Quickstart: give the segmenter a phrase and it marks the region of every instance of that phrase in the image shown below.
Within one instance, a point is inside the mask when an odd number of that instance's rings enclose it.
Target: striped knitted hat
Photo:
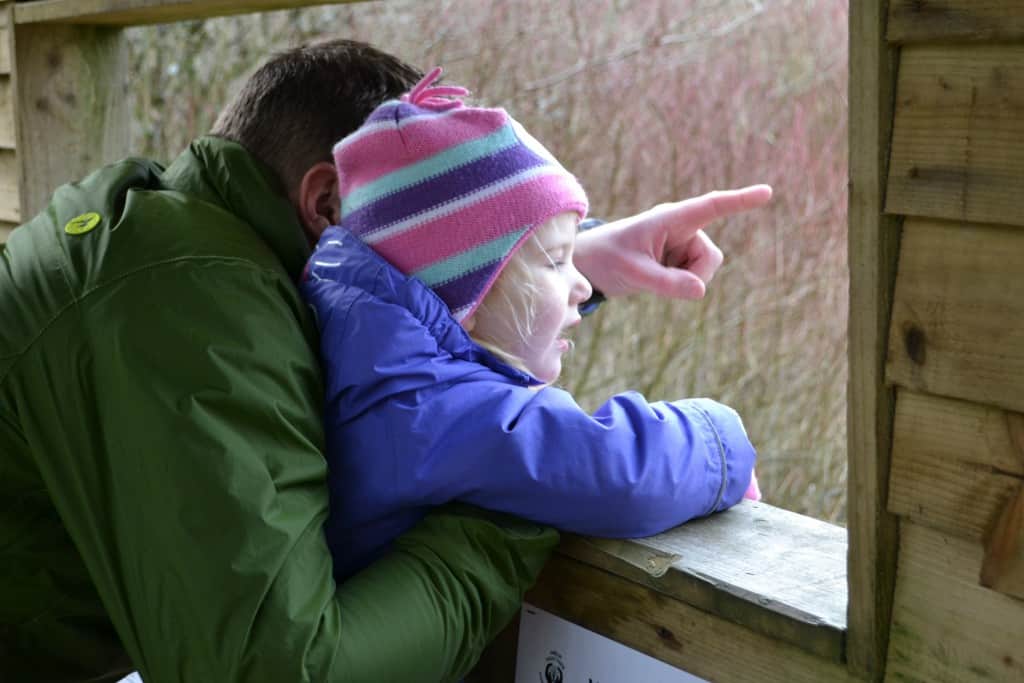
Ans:
[[[456,86],[433,86],[442,71],[437,67],[407,94],[379,106],[359,129],[333,147],[341,200],[341,224],[402,272],[417,277],[436,292],[460,322],[476,309],[514,252],[536,228],[558,213],[574,211],[583,219],[588,207],[586,195],[576,179],[562,165],[503,110],[465,106],[460,98],[469,92]]]

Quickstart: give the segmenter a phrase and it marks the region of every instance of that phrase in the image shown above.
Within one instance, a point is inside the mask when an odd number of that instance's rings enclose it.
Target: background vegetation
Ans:
[[[593,215],[610,218],[629,215],[656,203],[763,181],[776,188],[771,208],[715,225],[708,231],[726,253],[726,262],[703,303],[690,304],[643,298],[606,305],[581,332],[565,383],[591,409],[615,392],[634,388],[653,398],[712,396],[737,408],[760,454],[759,477],[767,502],[840,523],[845,520],[846,450],[846,154],[847,2],[837,0],[389,0],[134,29],[129,33],[137,82],[127,94],[134,102],[133,150],[169,161],[196,135],[208,130],[219,110],[262,57],[274,50],[321,37],[352,37],[374,43],[423,68],[444,65],[448,81],[468,85],[478,100],[507,108],[581,178],[591,197]]]

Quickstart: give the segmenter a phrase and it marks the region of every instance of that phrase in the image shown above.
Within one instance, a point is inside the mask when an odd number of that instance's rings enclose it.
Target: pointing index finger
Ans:
[[[681,210],[687,214],[687,223],[700,227],[717,219],[743,212],[763,206],[769,202],[772,196],[772,188],[768,185],[761,184],[733,190],[715,191],[682,202]]]

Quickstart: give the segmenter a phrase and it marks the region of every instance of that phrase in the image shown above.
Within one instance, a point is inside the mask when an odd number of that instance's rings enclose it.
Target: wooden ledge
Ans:
[[[844,662],[847,601],[847,532],[844,528],[767,505],[745,501],[733,509],[689,523],[658,536],[635,540],[607,540],[564,535],[559,554],[632,582],[639,583],[659,593],[777,640],[785,641],[822,659]],[[541,581],[558,581],[557,577],[549,576]]]
[[[228,15],[295,8],[315,5],[342,4],[355,0],[28,0],[19,0],[14,6],[14,20],[16,24],[45,23],[57,23],[126,26],[200,19]]]
[[[651,538],[624,541],[588,538],[564,534],[562,544],[526,597],[528,603],[645,654],[708,680],[742,683],[860,683],[863,679],[849,672],[846,661],[847,560],[847,530],[767,505],[745,501],[731,510],[698,520]],[[517,619],[490,645],[468,682],[511,683],[515,666],[519,624]]]

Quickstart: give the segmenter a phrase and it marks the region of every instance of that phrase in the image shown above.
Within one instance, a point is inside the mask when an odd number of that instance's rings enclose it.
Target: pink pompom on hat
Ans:
[[[439,66],[426,75],[408,94],[379,106],[359,129],[335,145],[334,154],[341,200],[341,224],[402,272],[418,278],[438,294],[458,321],[464,320],[477,308],[514,252],[542,224],[561,212],[576,212],[582,220],[588,209],[587,196],[574,176],[503,110],[468,106],[460,99],[469,93],[462,87],[433,85],[441,74]]]

